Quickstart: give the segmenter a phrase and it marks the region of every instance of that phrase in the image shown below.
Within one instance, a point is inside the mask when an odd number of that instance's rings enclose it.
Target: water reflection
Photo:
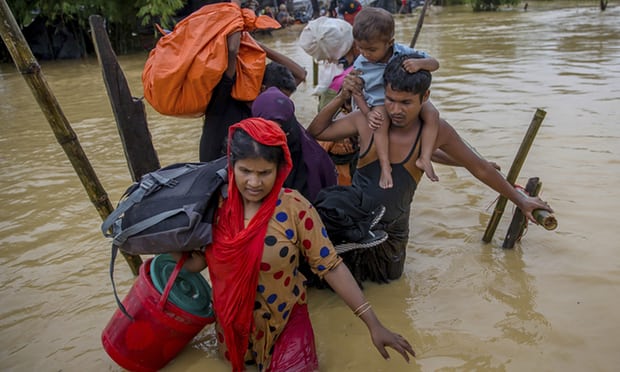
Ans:
[[[499,248],[512,213],[508,207],[492,244],[480,243],[496,196],[461,169],[437,166],[441,183],[422,183],[415,198],[405,277],[389,285],[367,285],[365,292],[386,325],[397,329],[412,341],[419,357],[408,366],[393,354],[389,362],[382,361],[370,343],[366,329],[330,291],[312,291],[310,302],[320,361],[324,371],[547,370],[615,370],[620,360],[615,342],[620,334],[620,316],[616,310],[620,296],[620,269],[617,262],[617,212],[620,208],[620,130],[617,125],[620,99],[620,40],[619,7],[600,12],[596,6],[563,8],[568,4],[530,2],[529,10],[474,14],[466,7],[432,8],[416,46],[437,57],[442,65],[434,77],[432,99],[445,117],[481,152],[508,169],[535,109],[542,106],[548,113],[518,181],[539,175],[544,184],[543,195],[555,208],[561,226],[554,233],[532,227],[513,251]],[[108,276],[108,242],[99,235],[100,219],[15,66],[0,65],[0,248],[2,305],[0,315],[0,368],[4,370],[77,370],[86,365],[93,370],[120,370],[103,351],[98,337],[115,309]],[[42,64],[44,73],[111,199],[117,201],[130,179],[96,59]],[[163,117],[148,109],[148,120],[161,163],[197,160],[201,121]],[[215,356],[209,328],[165,370],[172,371],[229,371],[229,367]],[[297,60],[311,72],[311,61],[294,42],[301,28],[292,27],[260,40]],[[317,110],[312,84],[305,84],[293,95],[301,122],[308,123]],[[141,97],[140,77],[146,54],[119,58],[134,94]],[[408,43],[415,28],[416,17],[397,16],[398,42]],[[115,275],[120,294],[126,294],[135,278],[119,259]]]

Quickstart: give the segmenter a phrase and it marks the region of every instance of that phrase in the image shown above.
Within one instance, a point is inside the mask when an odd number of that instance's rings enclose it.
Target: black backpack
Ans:
[[[120,308],[124,309],[117,296],[113,278],[114,263],[119,249],[131,255],[154,254],[200,250],[212,242],[212,223],[218,206],[220,194],[225,197],[227,186],[227,157],[222,157],[213,161],[202,163],[177,163],[146,174],[127,189],[116,209],[106,218],[101,227],[104,236],[112,238],[112,251],[110,267],[110,274],[115,296]]]

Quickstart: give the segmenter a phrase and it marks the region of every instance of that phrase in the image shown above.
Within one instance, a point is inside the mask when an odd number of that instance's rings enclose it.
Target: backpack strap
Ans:
[[[221,195],[225,200],[228,196],[228,190],[227,185],[228,187],[228,172],[227,167],[225,167],[220,169],[216,172],[219,177],[223,180],[223,182],[220,186],[220,193]]]
[[[120,311],[132,321],[135,319],[129,314],[119,298],[116,288],[113,276],[114,268],[114,264],[118,251],[118,247],[112,244],[111,255],[111,259],[109,268],[109,272],[113,290],[113,293],[118,307]]]
[[[157,171],[149,173],[143,176],[136,190],[130,193],[128,197],[120,203],[116,209],[106,218],[101,227],[104,237],[113,237],[114,233],[117,229],[110,230],[114,225],[120,222],[119,217],[135,204],[139,203],[144,197],[148,195],[161,186],[173,187],[178,184],[177,178],[182,175],[195,170],[197,166],[193,164],[186,164],[182,167],[171,169],[166,171],[167,176],[163,176]]]
[[[130,237],[168,218],[180,213],[184,211],[184,207],[171,210],[165,211],[141,221],[125,229],[120,233],[115,236],[113,240],[113,245],[120,247]],[[120,225],[120,220],[118,222]]]

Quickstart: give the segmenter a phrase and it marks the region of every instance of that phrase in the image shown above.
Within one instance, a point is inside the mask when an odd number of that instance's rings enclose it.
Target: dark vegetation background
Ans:
[[[6,0],[37,60],[77,59],[95,54],[89,31],[88,17],[93,14],[100,14],[106,21],[110,40],[115,51],[118,55],[141,51],[147,51],[154,47],[158,36],[154,24],[159,24],[166,29],[172,29],[177,22],[204,5],[219,0],[26,0]],[[435,5],[444,6],[470,4],[473,11],[493,11],[508,5],[518,5],[522,0],[430,0]],[[292,15],[299,0],[244,0],[247,4],[251,1],[259,14],[266,5],[276,9],[280,4],[284,3]],[[401,6],[401,0],[361,0],[366,5],[381,7],[395,14]],[[330,3],[344,0],[310,0],[313,7],[313,18],[319,17],[320,11],[330,7]],[[0,63],[12,63],[11,58],[3,42],[0,39]],[[604,11],[607,5],[607,0],[590,0]],[[420,6],[422,0],[409,0]],[[523,0],[525,7],[528,0]]]

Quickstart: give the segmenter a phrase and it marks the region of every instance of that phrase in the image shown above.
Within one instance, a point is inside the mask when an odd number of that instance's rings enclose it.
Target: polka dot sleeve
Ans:
[[[338,255],[328,237],[326,229],[321,220],[316,210],[307,199],[295,190],[285,189],[282,199],[283,203],[288,203],[289,213],[296,218],[296,243],[300,248],[301,255],[307,259],[310,266],[315,273],[321,277],[339,264],[342,260]]]

